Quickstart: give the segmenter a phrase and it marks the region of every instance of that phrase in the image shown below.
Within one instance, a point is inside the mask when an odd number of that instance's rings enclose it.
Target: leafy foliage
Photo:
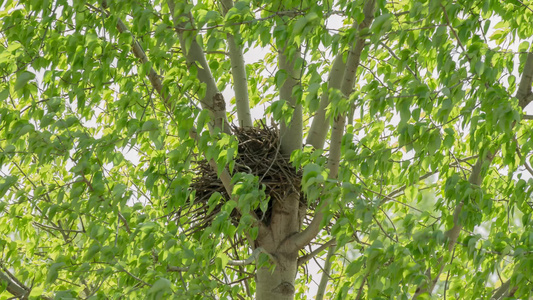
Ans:
[[[214,89],[201,78],[208,70],[225,96],[237,83],[232,77],[232,61],[227,58],[229,35],[249,55],[258,49],[266,54],[246,65],[247,89],[251,108],[260,108],[262,121],[289,125],[302,106],[304,136],[310,135],[311,122],[322,112],[334,124],[340,116],[348,122],[342,136],[339,175],[331,179],[328,155],[336,145],[330,142],[324,149],[307,144],[291,153],[292,165],[302,170],[301,190],[310,205],[304,215],[323,215],[321,230],[311,246],[301,249],[300,255],[326,255],[312,252],[334,238],[330,282],[325,297],[329,299],[442,298],[529,298],[533,293],[533,123],[530,110],[533,63],[531,49],[533,2],[529,1],[262,1],[237,1],[225,12],[220,1],[177,1],[172,9],[166,1],[7,1],[1,3],[0,69],[0,298],[21,297],[52,299],[79,298],[218,299],[252,297],[256,289],[255,272],[275,260],[269,253],[258,254],[255,265],[235,262],[249,257],[260,232],[253,210],[266,210],[260,175],[235,166],[239,146],[235,139],[212,124],[218,115],[202,100]],[[196,193],[191,184],[198,175],[193,171],[203,156],[219,176],[229,168],[235,186],[231,198],[220,205],[221,193],[212,195],[207,201],[219,205],[208,225],[199,230],[191,215],[174,213],[186,206],[194,214]],[[363,41],[356,83],[349,95],[332,86],[343,77],[333,77],[333,57],[340,54],[346,60],[359,40]],[[291,70],[279,69],[276,59],[282,52],[301,74],[291,92],[296,104],[280,97],[280,90],[292,79]],[[302,264],[295,282],[297,299],[305,299],[312,281],[319,275]],[[375,2],[374,19],[369,28],[358,28],[365,19],[363,6]],[[235,124],[236,98],[227,97],[227,118]],[[207,66],[190,62],[187,53],[206,56]],[[302,219],[304,229],[312,226],[310,219]],[[243,215],[236,223],[234,216],[237,210]]]

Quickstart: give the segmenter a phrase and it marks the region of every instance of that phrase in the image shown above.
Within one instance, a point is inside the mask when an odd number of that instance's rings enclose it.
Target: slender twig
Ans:
[[[446,300],[446,293],[448,288],[448,284],[451,270],[452,269],[448,270],[446,279],[444,289],[444,300]],[[451,259],[450,264],[452,263],[454,259],[455,251],[456,248],[453,249],[453,250]]]
[[[298,266],[299,266],[305,263],[323,251],[330,246],[334,246],[336,243],[336,239],[334,238],[330,240],[323,244],[319,247],[311,252],[298,258]]]
[[[226,265],[235,266],[242,266],[249,265],[255,262],[255,261],[260,254],[263,253],[267,254],[272,261],[276,262],[276,259],[262,248],[258,246],[247,259],[243,260],[229,260]],[[187,267],[168,266],[166,271],[173,272],[185,272],[189,270],[189,268]],[[211,264],[215,263],[212,260],[210,264]]]

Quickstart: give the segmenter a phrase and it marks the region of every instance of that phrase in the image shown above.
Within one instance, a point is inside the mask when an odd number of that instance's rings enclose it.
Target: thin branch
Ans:
[[[444,294],[444,300],[446,300],[446,295],[448,287],[449,279],[451,271],[451,269],[449,269],[447,273],[446,280],[445,279]],[[455,247],[452,253],[452,257],[450,263],[450,265],[453,261],[455,253]]]
[[[242,266],[249,265],[255,262],[255,261],[261,253],[265,253],[270,256],[263,248],[259,247],[257,248],[256,248],[248,258],[244,260],[232,260],[228,261],[227,265],[236,266]]]
[[[331,246],[335,246],[336,244],[336,239],[334,238],[328,241],[320,246],[316,249],[309,253],[298,258],[298,266],[300,266],[308,261],[312,258],[319,254],[327,248]]]
[[[254,263],[261,253],[265,253],[272,261],[276,262],[276,259],[272,255],[262,248],[258,246],[247,259],[241,260],[229,260],[227,263],[228,266],[244,266],[249,265]],[[186,272],[190,269],[187,267],[168,266],[167,269],[168,272]],[[210,264],[214,264],[214,261],[211,261]]]
[[[388,47],[385,43],[381,42],[380,44],[388,51],[390,55],[394,57],[394,58],[400,62],[403,60],[399,58],[390,47]],[[419,82],[420,80],[414,71],[407,65],[406,64],[406,69],[414,76],[415,80],[416,78]]]
[[[363,278],[362,283],[361,281],[361,286],[359,287],[358,292],[356,299],[357,300],[361,299],[363,291],[364,286],[367,279],[370,274],[368,271]]]
[[[524,161],[524,166],[531,175],[533,176],[533,168],[526,162],[528,161]],[[523,157],[522,155],[519,147],[517,143],[516,150],[516,152],[521,161]],[[516,139],[515,140],[516,142]]]
[[[519,106],[524,110],[527,105],[531,102],[533,75],[533,52],[529,52],[527,58],[524,68],[519,86],[516,95],[519,101]],[[454,248],[457,242],[459,235],[462,230],[463,226],[459,221],[459,217],[462,211],[464,201],[460,201],[454,210],[453,216],[454,224],[452,228],[445,233],[445,235],[448,241],[448,251],[451,252]],[[485,163],[491,163],[495,155],[488,152],[486,156],[479,156],[476,163],[473,167],[468,182],[473,185],[481,186],[483,180],[482,167]],[[447,263],[442,263],[440,270],[430,284],[426,286],[420,285],[413,297],[413,299],[417,299],[418,296],[425,293],[431,294],[436,284],[440,277],[440,275],[446,264]],[[443,260],[443,256],[441,256],[437,259],[442,262]],[[444,10],[446,18],[446,11]]]
[[[448,26],[452,32],[458,44],[461,48],[469,61],[471,60],[467,53],[466,49],[465,48],[459,38],[456,31],[455,30],[452,26],[447,13],[446,9],[444,5],[440,4],[441,7]]]
[[[332,258],[336,250],[336,245],[333,245],[329,246],[327,255],[324,264],[323,273],[318,287],[317,292],[316,300],[322,300],[324,296],[330,276],[331,268],[331,264]]]
[[[182,267],[172,266],[168,266],[167,269],[168,272],[186,272],[190,269],[187,267]]]

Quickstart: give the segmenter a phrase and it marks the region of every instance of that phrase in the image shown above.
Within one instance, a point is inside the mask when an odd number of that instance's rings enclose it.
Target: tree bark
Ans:
[[[330,277],[331,267],[331,260],[336,251],[336,245],[333,245],[328,248],[328,252],[324,263],[323,271],[317,292],[316,300],[320,300],[324,299],[324,297],[328,282]]]
[[[256,300],[270,300],[274,299],[285,300],[291,300],[294,298],[295,290],[294,282],[297,274],[297,253],[286,254],[284,253],[278,253],[276,263],[273,270],[268,267],[262,267],[258,269],[256,275],[257,279],[256,284]]]
[[[206,60],[205,55],[202,48],[196,41],[195,35],[190,36],[192,39],[188,50],[185,44],[187,44],[181,30],[182,23],[177,23],[178,21],[177,16],[174,15],[174,1],[170,0],[168,2],[169,9],[176,23],[174,24],[179,36],[180,44],[187,61],[187,66],[189,69],[196,65],[198,80],[206,85],[206,89],[205,96],[200,101],[203,109],[207,109],[210,113],[212,123],[209,125],[213,128],[219,128],[222,133],[231,134],[231,130],[226,113],[226,104],[221,92],[219,91]]]
[[[293,57],[287,57],[283,49],[278,56],[278,61],[279,69],[287,71],[288,77],[280,88],[280,100],[285,100],[294,110],[289,124],[283,120],[281,122],[280,130],[281,142],[281,151],[283,155],[288,156],[295,150],[302,148],[303,125],[302,112],[302,105],[298,104],[298,100],[293,93],[293,88],[299,84],[300,70],[296,65],[301,55],[300,50],[296,51]]]
[[[316,149],[322,149],[324,145],[330,126],[330,119],[326,115],[326,109],[330,102],[329,97],[329,89],[340,89],[343,76],[346,65],[343,61],[343,53],[339,53],[335,59],[328,78],[328,91],[323,91],[320,103],[319,108],[313,119],[312,123],[306,143],[311,145]]]
[[[242,48],[236,44],[234,36],[228,33],[227,36],[227,42],[228,50],[231,62],[232,76],[236,102],[237,115],[240,127],[252,127],[253,125],[249,103],[248,84],[246,71]],[[221,0],[224,16],[233,6],[233,0]]]
[[[298,264],[298,248],[293,245],[291,237],[300,230],[299,209],[299,194],[295,191],[287,196],[283,201],[275,201],[273,204],[272,216],[269,228],[260,229],[259,235],[255,245],[261,247],[276,261],[270,261],[271,264],[266,266],[258,266],[258,270],[256,274],[256,296],[258,300],[267,299],[293,299],[295,290],[294,283],[296,276]]]

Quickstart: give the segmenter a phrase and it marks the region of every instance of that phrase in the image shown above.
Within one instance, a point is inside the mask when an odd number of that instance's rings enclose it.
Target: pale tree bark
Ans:
[[[327,253],[322,271],[323,271],[320,282],[319,283],[317,291],[316,300],[320,300],[324,299],[325,292],[327,287],[330,276],[331,270],[332,259],[336,251],[336,246],[330,246]]]
[[[256,242],[258,246],[262,247],[275,258],[273,271],[267,266],[259,267],[256,276],[256,299],[260,300],[267,299],[293,299],[295,291],[294,282],[296,277],[298,265],[298,249],[291,242],[291,237],[299,231],[303,216],[299,206],[300,194],[298,190],[288,191],[287,195],[283,201],[274,201],[269,228],[260,231]],[[294,87],[299,84],[300,70],[297,64],[301,54],[297,50],[292,57],[288,57],[284,51],[280,51],[278,63],[280,68],[288,73],[288,78],[280,88],[280,99],[285,100],[294,110],[289,125],[282,119],[280,128],[281,146],[281,154],[288,157],[295,150],[302,148],[302,108],[297,99],[292,92]]]
[[[533,52],[529,52],[527,58],[519,86],[515,97],[519,100],[519,105],[523,111],[532,100],[533,66]],[[453,213],[454,223],[453,227],[445,233],[448,245],[448,251],[452,252],[456,244],[463,226],[460,222],[459,216],[461,214],[464,203],[462,200],[455,208]],[[484,156],[480,155],[472,169],[469,179],[470,184],[478,186],[482,185],[484,174],[482,172],[482,168],[484,164],[490,164],[494,157],[495,153],[489,153]],[[429,278],[429,282],[426,282],[419,286],[412,299],[416,299],[423,294],[432,294],[435,286],[438,281],[443,270],[447,263],[444,260],[444,255],[441,255],[438,259],[440,267],[434,277],[435,278]],[[509,290],[509,286],[503,289]],[[428,270],[427,274],[432,274]]]
[[[330,82],[341,82],[341,91],[345,98],[349,98],[355,82],[357,70],[359,66],[362,51],[365,45],[365,37],[357,36],[354,43],[349,51],[344,71],[339,70],[334,67],[341,67],[342,59],[342,53],[336,60],[331,73]],[[342,140],[346,123],[346,112],[341,112],[335,118],[333,123],[328,163],[329,175],[329,179],[337,179],[341,155],[341,148]],[[323,209],[329,205],[326,201],[322,201],[316,210],[315,215],[309,226],[294,238],[297,247],[303,247],[309,243],[319,233],[321,224],[325,216]],[[331,264],[330,260],[336,251],[336,247],[331,246],[328,251],[319,288],[317,295],[317,299],[322,299],[325,292],[330,275]],[[361,30],[369,27],[374,18],[375,4],[375,0],[370,0],[366,2],[363,10],[365,17],[361,24],[353,24],[357,28],[356,33],[358,35]],[[324,132],[316,135],[313,142],[318,146],[323,146]],[[337,76],[342,77],[342,80],[338,80]],[[320,118],[317,122],[321,122]]]
[[[272,215],[269,227],[260,230],[256,245],[265,249],[274,259],[272,265],[262,266],[258,266],[256,277],[256,300],[262,300],[276,299],[289,300],[293,299],[295,291],[294,282],[297,274],[298,262],[298,249],[293,246],[290,237],[298,232],[300,227],[299,216],[299,194],[295,191],[287,196],[283,201],[276,201],[273,205]]]
[[[341,152],[341,143],[344,132],[344,128],[346,121],[345,115],[342,113],[335,117],[332,129],[328,165],[330,179],[337,179]],[[365,41],[363,37],[358,37],[349,52],[345,70],[342,79],[341,91],[347,99],[352,91],[356,73],[359,63],[362,50],[363,50]],[[322,200],[315,213],[315,215],[309,226],[303,231],[294,237],[294,241],[297,247],[301,248],[308,244],[320,231],[320,225],[324,217],[323,208],[328,205]],[[365,18],[361,24],[357,24],[359,29],[368,28],[372,22],[374,18],[375,0],[368,0],[365,4],[364,10]],[[339,80],[338,77],[332,80]]]
[[[248,82],[242,48],[238,46],[233,35],[228,33],[227,35],[227,43],[229,55],[231,62],[232,76],[236,102],[237,115],[240,127],[248,128],[253,126],[249,103]],[[233,7],[233,0],[221,0],[222,8],[224,15]]]
[[[343,54],[341,53],[337,55],[334,61],[328,77],[328,91],[323,91],[318,110],[314,116],[309,133],[307,137],[306,143],[312,146],[316,149],[322,149],[324,145],[330,126],[330,120],[326,115],[326,107],[330,104],[329,93],[329,89],[340,89],[343,75],[346,65],[343,60]]]
[[[21,299],[28,299],[28,296],[30,292],[30,290],[28,289],[20,283],[15,281],[14,279],[2,272],[0,272],[0,281],[6,283],[6,287],[7,291],[13,295],[15,297]]]
[[[178,20],[179,16],[174,15],[174,9],[175,5],[173,0],[169,0],[167,3],[174,20],[176,31],[178,32],[181,48],[185,57],[186,57],[188,68],[196,67],[198,80],[206,85],[205,96],[200,101],[203,109],[209,110],[213,128],[218,128],[223,132],[227,134],[231,134],[231,130],[226,113],[226,104],[221,92],[219,91],[214,78],[213,77],[201,46],[196,41],[196,33],[186,38],[191,39],[189,47],[187,47],[188,42],[183,34],[183,29],[184,23]],[[186,14],[186,16],[192,24],[192,16]]]
[[[282,155],[289,156],[295,150],[302,148],[303,123],[302,120],[302,105],[296,102],[299,100],[293,95],[293,88],[300,84],[300,67],[297,65],[299,60],[301,60],[301,54],[299,50],[296,51],[292,57],[287,57],[284,49],[278,53],[278,64],[280,70],[284,70],[288,73],[288,77],[280,88],[279,94],[281,100],[286,100],[290,107],[294,109],[290,123],[288,125],[283,119],[280,126],[281,148]]]

